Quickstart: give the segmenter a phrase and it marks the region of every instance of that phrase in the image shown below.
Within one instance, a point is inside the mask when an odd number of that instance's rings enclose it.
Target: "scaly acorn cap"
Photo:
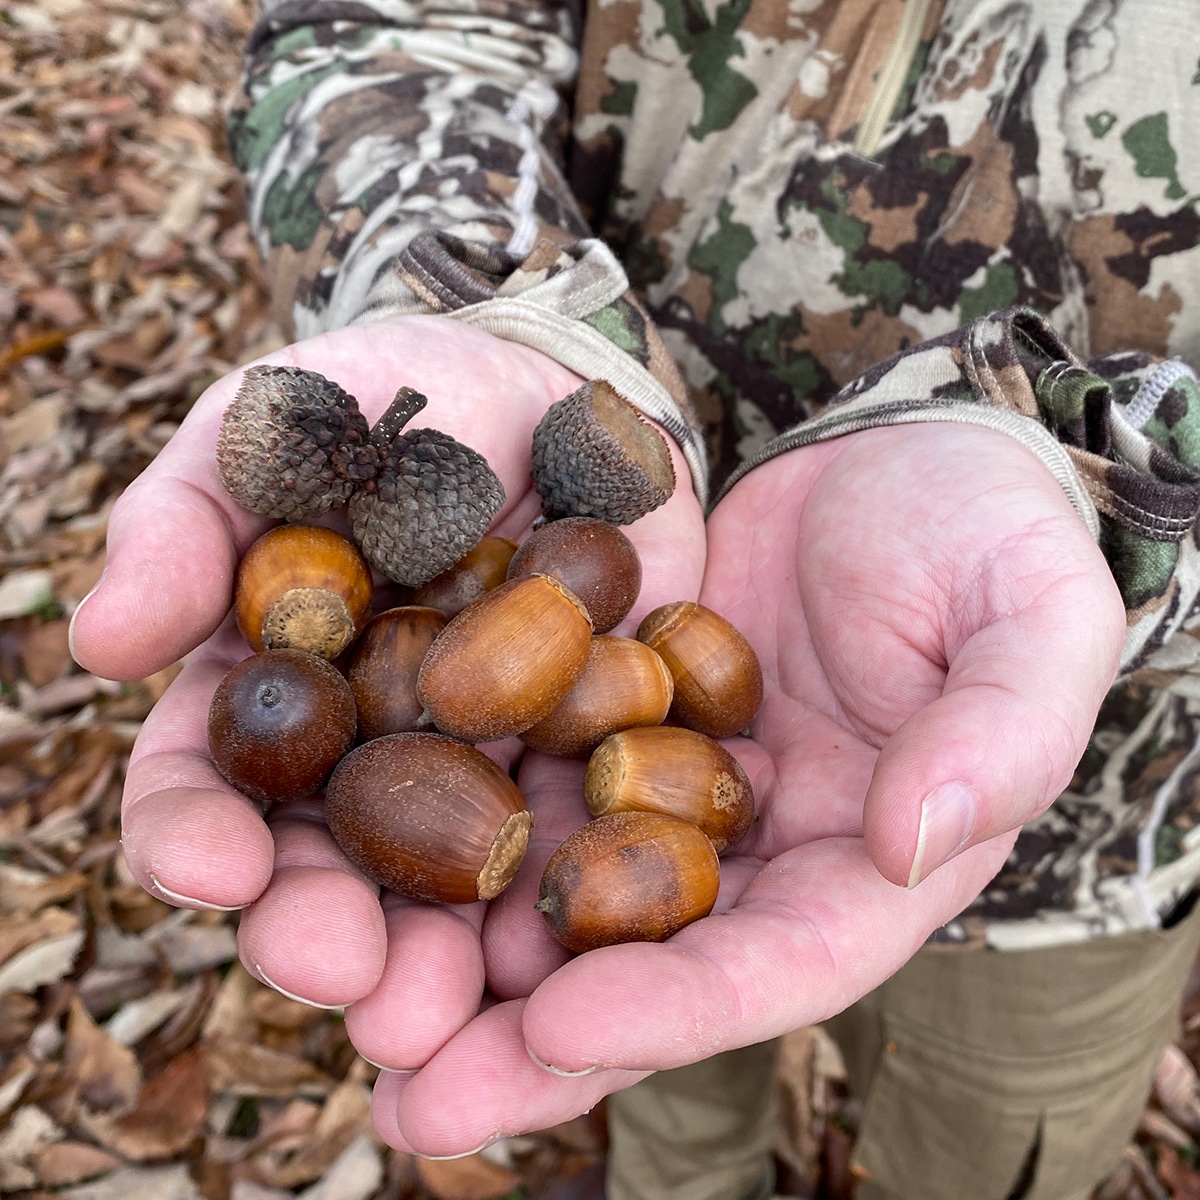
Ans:
[[[224,415],[217,442],[217,461],[222,483],[233,498],[250,511],[273,518],[297,520],[316,516],[346,502],[355,486],[372,478],[379,467],[379,450],[371,443],[368,424],[353,396],[317,372],[286,366],[255,366],[248,369]]]
[[[569,516],[593,517],[618,525],[630,524],[666,501],[675,489],[675,475],[667,443],[660,433],[606,380],[594,380],[551,406],[533,433],[531,478],[542,500],[545,516],[551,520]]]
[[[374,479],[352,494],[348,511],[354,537],[368,562],[394,582],[411,587],[420,586],[456,563],[480,541],[505,499],[504,487],[480,454],[439,430],[425,429],[401,432],[409,420],[426,406],[426,397],[404,386],[370,435],[381,454],[380,468]]]

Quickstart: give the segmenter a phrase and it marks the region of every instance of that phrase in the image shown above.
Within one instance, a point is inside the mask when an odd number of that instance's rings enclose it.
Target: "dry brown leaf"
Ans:
[[[65,619],[38,623],[27,629],[21,636],[19,652],[23,669],[30,682],[36,687],[42,686],[64,674],[72,666],[67,636],[69,623]]]
[[[58,1193],[58,1200],[203,1200],[189,1173],[186,1162],[167,1166],[143,1168],[137,1167],[125,1168],[96,1181]]]
[[[208,1079],[204,1047],[198,1047],[178,1057],[143,1086],[134,1109],[124,1116],[112,1120],[98,1114],[88,1121],[89,1131],[106,1145],[129,1160],[140,1161],[162,1159],[181,1152],[193,1142],[204,1126],[208,1101]]]
[[[135,1054],[95,1023],[79,998],[75,996],[70,1005],[64,1050],[64,1065],[71,1078],[78,1083],[82,1099],[90,1108],[124,1112],[133,1106],[142,1086],[142,1072]]]
[[[415,1159],[416,1169],[422,1183],[436,1194],[440,1200],[492,1200],[514,1190],[521,1180],[516,1172],[489,1162],[480,1155],[476,1154],[461,1158],[446,1160]]]
[[[383,1165],[381,1153],[368,1135],[360,1135],[345,1149],[323,1179],[300,1194],[301,1200],[365,1200],[374,1195],[383,1181]]]
[[[331,1092],[308,1136],[297,1152],[277,1169],[270,1181],[275,1186],[290,1188],[318,1179],[325,1174],[356,1137],[371,1130],[369,1090],[360,1084],[342,1083]]]
[[[62,980],[71,972],[86,935],[84,930],[79,929],[65,935],[40,942],[17,954],[0,968],[0,991],[32,992],[39,987]]]
[[[308,1062],[249,1043],[220,1038],[209,1045],[209,1062],[213,1090],[219,1092],[229,1091],[237,1095],[266,1097],[291,1095],[324,1096],[333,1087],[329,1076]]]
[[[72,1141],[63,1141],[45,1147],[31,1156],[31,1165],[40,1185],[44,1187],[56,1188],[79,1183],[114,1171],[122,1166],[121,1160],[113,1154],[87,1143]]]
[[[36,916],[12,915],[0,919],[0,963],[5,962],[18,952],[42,940],[62,937],[78,929],[81,923],[77,915],[60,908],[52,907],[41,910]]]

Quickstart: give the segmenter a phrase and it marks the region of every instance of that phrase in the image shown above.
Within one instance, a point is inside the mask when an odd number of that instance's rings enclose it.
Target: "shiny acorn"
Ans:
[[[674,678],[675,692],[670,716],[681,724],[715,738],[733,736],[748,727],[762,704],[763,680],[760,662],[747,639],[725,617],[698,603],[683,601],[660,606],[642,618],[636,637],[660,654]]]
[[[742,839],[753,823],[755,807],[752,786],[739,762],[718,742],[694,730],[673,726],[661,726],[646,728],[629,728],[607,737],[590,757],[584,779],[584,799],[592,816],[625,811],[649,811],[674,816],[695,824],[711,839],[718,853],[722,853]]]
[[[505,582],[509,565],[518,548],[517,542],[509,538],[489,534],[484,536],[476,546],[454,565],[413,591],[412,604],[436,608],[448,617],[453,617],[486,592]]]
[[[569,590],[550,576],[535,575],[506,583],[484,595],[452,619],[431,646],[418,675],[417,694],[440,731],[469,742],[489,741],[519,734],[547,716],[571,688],[586,664],[592,633],[587,610]]]
[[[650,648],[632,638],[604,635],[592,638],[585,667],[569,692],[545,718],[519,735],[531,749],[566,757],[587,757],[611,734],[634,727],[659,725],[667,716],[673,695],[673,680],[661,658]]]
[[[335,658],[360,634],[368,618],[372,595],[372,577],[365,559],[351,541],[335,531],[320,525],[280,525],[267,531],[252,544],[240,562],[235,579],[234,609],[238,627],[254,651],[288,648],[307,651],[327,659]]]
[[[719,861],[711,840],[697,827],[678,818],[650,812],[623,812],[597,818],[570,835],[552,854],[543,872],[536,908],[542,912],[554,937],[570,951],[580,952],[623,942],[662,941],[712,910],[719,887]]]
[[[373,881],[401,895],[420,900],[459,904],[494,898],[508,886],[524,858],[532,822],[522,793],[506,772],[476,748],[437,734],[417,732],[386,735],[360,745],[345,756],[335,769],[326,788],[326,815],[330,832],[347,857]]]

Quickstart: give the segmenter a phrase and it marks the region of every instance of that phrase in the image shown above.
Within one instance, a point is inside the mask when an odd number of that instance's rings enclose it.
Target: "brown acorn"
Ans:
[[[440,731],[468,741],[490,741],[521,733],[545,717],[563,699],[585,666],[591,639],[591,623],[581,602],[567,589],[549,576],[536,575],[506,583],[487,593],[451,620],[430,648],[418,676],[418,695]]]
[[[513,539],[490,534],[484,536],[475,547],[451,567],[415,590],[412,597],[413,604],[435,608],[452,618],[485,593],[505,582],[509,565],[518,547]]]
[[[376,476],[352,495],[348,512],[354,535],[368,562],[393,582],[417,588],[452,566],[477,544],[504,503],[504,487],[481,455],[443,432],[429,428],[402,432],[408,421],[426,406],[426,398],[410,388],[401,388],[387,411],[370,434],[382,457]]]
[[[648,812],[623,812],[597,818],[569,836],[552,854],[543,873],[536,907],[543,913],[554,937],[569,950],[580,952],[623,942],[662,941],[712,910],[719,889],[719,862],[711,840],[696,826],[674,817]]]
[[[372,618],[354,648],[347,669],[347,677],[357,706],[359,738],[364,741],[387,734],[412,731],[432,722],[417,696],[416,683],[419,669],[431,644],[445,626],[447,619],[438,609],[414,605],[390,608]]]
[[[506,888],[518,870],[527,846],[532,819],[519,788],[499,766],[475,748],[436,734],[416,732],[385,735],[357,747],[338,764],[326,788],[326,815],[330,831],[345,854],[371,879],[394,892],[419,900],[459,904],[493,898]]]
[[[279,649],[253,655],[234,666],[220,682],[211,701],[208,719],[208,742],[211,758],[222,775],[240,792],[263,805],[304,798],[318,791],[342,756],[354,743],[356,724],[354,700],[347,682],[332,664],[315,655],[292,649]]]
[[[657,653],[635,639],[607,635],[592,638],[586,665],[573,686],[550,714],[519,736],[532,749],[561,756],[578,757],[590,755],[610,734],[637,726],[656,726],[666,718],[673,694],[673,679]]]
[[[675,475],[667,443],[660,433],[608,381],[595,379],[550,407],[534,431],[532,449],[532,479],[548,520],[569,516],[590,516],[619,525],[630,524],[666,501],[675,489]]]
[[[627,615],[636,601],[641,588],[642,570],[639,556],[632,542],[615,524],[590,517],[568,517],[546,523],[534,531],[517,549],[508,568],[508,578],[512,579],[535,573],[552,575],[575,593],[589,610],[595,634],[608,633]]]
[[[246,369],[236,394],[223,415],[217,443],[217,463],[222,483],[233,498],[246,509],[273,518],[293,520],[315,517],[347,501],[354,487],[374,477],[379,465],[379,451],[370,443],[368,425],[354,397],[319,373],[295,367],[258,365]]]
[[[712,841],[719,854],[736,844],[750,828],[755,809],[752,785],[738,761],[716,741],[696,731],[673,726],[625,729],[605,739],[591,756],[584,777],[584,798],[591,815],[599,817],[613,812],[632,811],[656,812],[681,818],[699,827]]]
[[[660,654],[674,678],[675,691],[671,715],[679,723],[715,738],[733,736],[748,727],[762,704],[763,680],[760,661],[746,638],[725,617],[702,605],[685,601],[664,605],[650,612],[639,625],[637,637]]]
[[[313,525],[280,525],[266,532],[252,544],[242,559],[236,574],[234,605],[237,624],[253,650],[290,648],[304,650],[332,660],[356,638],[367,622],[372,595],[372,582],[369,567],[353,543],[332,529]]]

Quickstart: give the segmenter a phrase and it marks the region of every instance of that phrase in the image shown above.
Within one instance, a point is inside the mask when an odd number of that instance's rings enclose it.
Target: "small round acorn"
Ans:
[[[264,806],[306,797],[319,790],[340,759],[353,745],[356,729],[355,703],[348,684],[334,666],[321,657],[294,649],[278,649],[254,655],[236,664],[219,683],[211,702],[208,720],[209,753],[218,770],[236,789]]]
[[[416,732],[391,734],[369,741],[347,754],[334,771],[326,790],[326,815],[331,834],[348,857],[372,880],[391,890],[414,899],[459,904],[494,898],[510,884],[526,852],[532,821],[520,789],[499,766],[477,749],[437,734]]]
[[[369,563],[394,582],[416,588],[453,566],[479,542],[506,499],[503,486],[482,455],[435,428],[403,431],[407,422],[427,405],[427,398],[411,388],[402,387],[370,436],[381,457],[377,474],[354,492],[349,502],[349,516],[354,536]]]
[[[414,591],[412,597],[412,603],[437,609],[449,617],[453,617],[486,592],[505,582],[509,565],[518,547],[517,542],[509,538],[489,534],[484,536],[474,548],[455,564]]]
[[[337,532],[322,526],[298,524],[273,527],[256,540],[243,556],[236,575],[234,605],[237,624],[253,650],[293,648],[305,650],[328,659],[336,658],[362,631],[368,618],[372,597],[372,581],[369,566],[352,542]]]
[[[544,515],[551,521],[566,516],[590,516],[619,525],[631,524],[666,501],[675,489],[675,475],[667,443],[660,433],[606,380],[593,380],[550,407],[533,433],[531,481],[543,502]]]
[[[569,836],[552,854],[543,872],[536,908],[542,912],[554,937],[566,948],[577,953],[616,943],[663,940],[712,911],[719,890],[719,859],[711,841],[698,827],[678,818],[651,812],[622,812],[596,818]]]
[[[536,573],[552,575],[577,595],[587,608],[596,634],[607,634],[630,612],[641,590],[642,568],[637,551],[630,539],[614,524],[591,517],[567,517],[546,523],[533,531],[517,549],[508,566],[508,578],[513,579]]]
[[[217,463],[223,486],[242,507],[267,517],[294,521],[314,517],[346,502],[355,487],[373,477],[379,466],[379,451],[370,443],[368,425],[354,397],[319,373],[295,367],[259,365],[246,369],[235,396],[224,413],[217,440]]]

